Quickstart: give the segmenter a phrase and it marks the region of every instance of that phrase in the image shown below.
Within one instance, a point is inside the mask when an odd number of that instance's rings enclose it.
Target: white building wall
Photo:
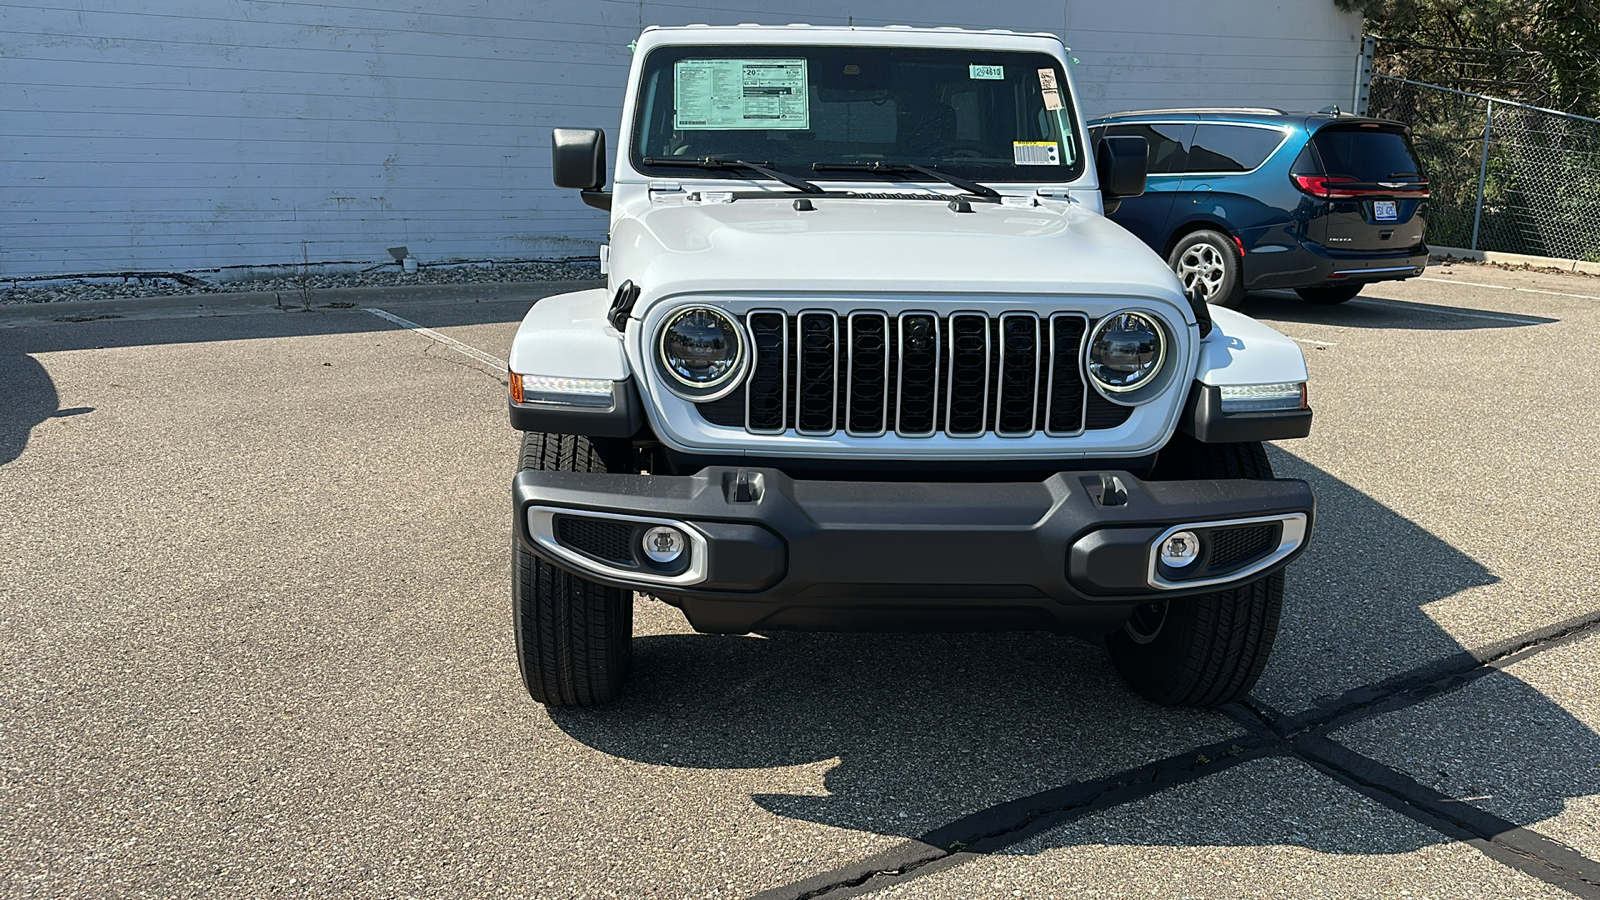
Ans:
[[[967,0],[676,0],[334,0],[53,0],[11,0],[0,17],[0,278],[133,270],[198,271],[236,266],[388,260],[385,247],[404,244],[424,262],[588,255],[604,234],[605,216],[549,184],[549,129],[554,126],[604,127],[614,141],[631,42],[644,25],[707,22],[952,25],[1063,33],[1073,48],[1086,111],[1202,103],[1316,108],[1349,101],[1360,36],[1360,17],[1338,13],[1331,0],[1182,2],[1178,0],[1013,0],[978,4]]]

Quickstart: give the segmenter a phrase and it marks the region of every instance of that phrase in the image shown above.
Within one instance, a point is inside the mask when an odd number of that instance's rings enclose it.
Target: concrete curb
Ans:
[[[1434,246],[1430,248],[1430,258],[1445,261],[1464,261],[1502,265],[1521,266],[1595,275],[1600,275],[1600,263],[1560,258],[1556,258],[1488,251],[1479,251],[1460,248]]]
[[[0,305],[0,326],[86,321],[109,318],[209,317],[289,312],[306,309],[298,293],[264,291],[231,293],[225,292],[171,295],[128,299],[88,300]],[[399,306],[430,303],[529,302],[558,293],[604,287],[603,280],[515,282],[390,286],[322,289],[312,292],[312,311],[332,311],[377,306]]]

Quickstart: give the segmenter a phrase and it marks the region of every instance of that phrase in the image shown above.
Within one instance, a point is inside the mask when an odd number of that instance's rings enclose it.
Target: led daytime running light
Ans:
[[[1222,411],[1226,413],[1296,411],[1306,408],[1305,382],[1248,385],[1226,385],[1219,387]]]
[[[594,408],[609,408],[614,405],[613,382],[607,379],[591,379],[536,375],[520,375],[519,380],[520,388],[519,397],[513,397],[519,402]]]

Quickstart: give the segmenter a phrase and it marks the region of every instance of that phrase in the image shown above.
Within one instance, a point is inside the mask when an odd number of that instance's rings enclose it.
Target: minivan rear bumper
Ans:
[[[1247,290],[1287,289],[1349,283],[1368,283],[1411,278],[1422,274],[1428,262],[1429,252],[1426,245],[1390,253],[1333,251],[1312,242],[1301,242],[1300,265],[1278,269],[1247,280]],[[1246,269],[1248,274],[1249,261],[1247,256]]]

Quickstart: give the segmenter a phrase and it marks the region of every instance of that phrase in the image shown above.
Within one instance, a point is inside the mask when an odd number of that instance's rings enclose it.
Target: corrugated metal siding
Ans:
[[[257,0],[150,0],[139,5],[81,0],[70,9],[13,0],[0,8],[0,278],[131,269],[200,270],[231,266],[386,260],[385,247],[403,243],[425,261],[588,254],[604,233],[604,216],[548,183],[549,127],[604,127],[614,140],[631,41],[644,25],[701,22],[954,25],[1065,33],[1081,62],[1078,72],[1088,111],[1202,101],[1317,107],[1349,96],[1360,20],[1319,1],[1291,6],[1234,1],[1208,5],[1204,21],[1174,0],[1111,4],[1056,0],[977,4],[964,0],[888,0],[880,3],[591,0],[468,0],[449,6],[416,0],[331,3]]]
[[[1360,53],[1361,17],[1339,11],[1331,0],[1274,3],[1257,0],[1220,0],[1201,4],[1156,0],[1119,0],[1115,3],[1074,2],[1069,1],[1066,38],[1079,62],[1074,74],[1079,85],[1081,106],[1091,116],[1123,110],[1189,106],[1263,106],[1291,110],[1316,110],[1335,104],[1349,110],[1354,91],[1356,60]]]

